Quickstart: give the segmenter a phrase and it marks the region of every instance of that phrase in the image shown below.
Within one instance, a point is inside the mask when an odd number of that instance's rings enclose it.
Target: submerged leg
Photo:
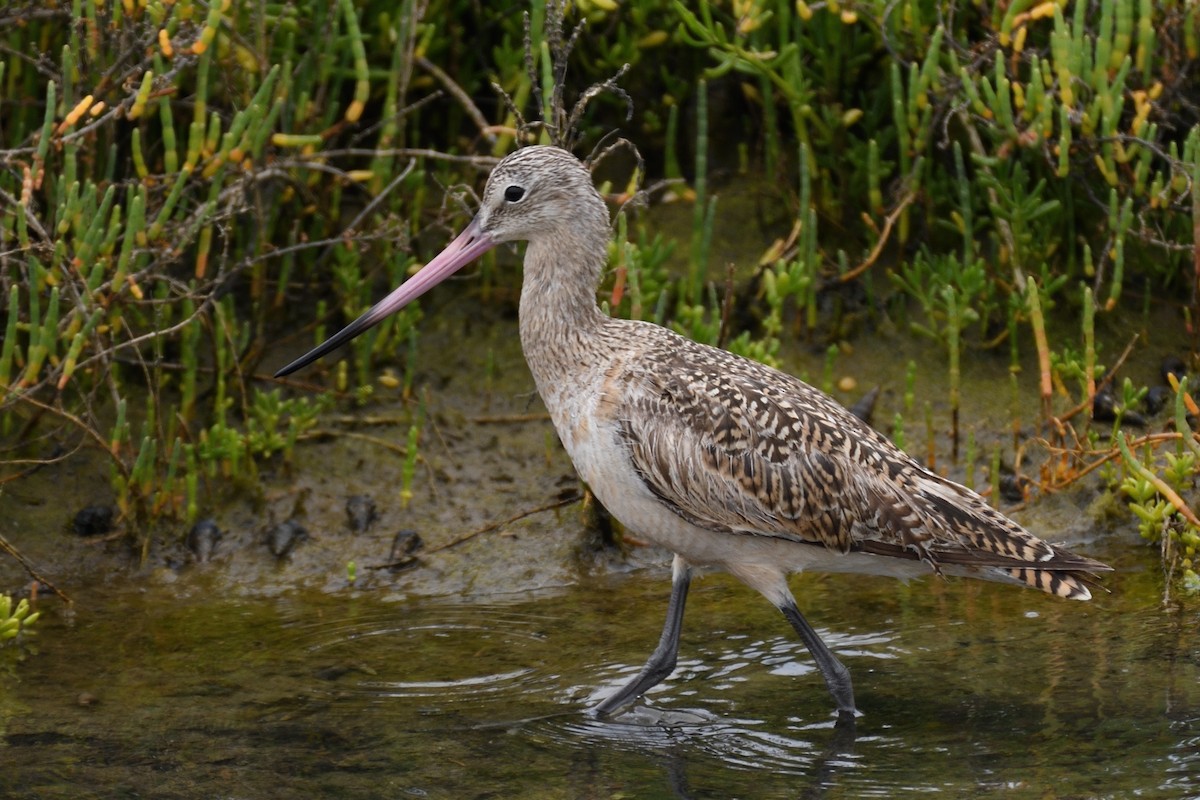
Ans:
[[[681,628],[691,575],[691,567],[678,555],[673,562],[673,581],[666,619],[658,645],[638,675],[631,681],[591,710],[592,715],[602,718],[609,717],[615,712],[636,699],[670,675],[675,670]]]
[[[790,594],[778,607],[797,632],[814,659],[838,707],[840,717],[853,717],[856,711],[853,696],[853,692],[849,670],[840,662],[802,615]]]

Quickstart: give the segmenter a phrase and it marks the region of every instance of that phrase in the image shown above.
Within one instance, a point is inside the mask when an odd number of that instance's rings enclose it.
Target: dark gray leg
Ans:
[[[799,635],[814,659],[838,707],[840,717],[853,717],[856,712],[849,670],[842,664],[820,638],[798,609],[793,600],[789,597],[779,608]]]
[[[606,718],[633,701],[669,676],[675,670],[681,628],[692,569],[681,557],[676,556],[673,563],[673,581],[666,619],[658,645],[638,675],[626,685],[591,710],[591,714],[597,717]]]

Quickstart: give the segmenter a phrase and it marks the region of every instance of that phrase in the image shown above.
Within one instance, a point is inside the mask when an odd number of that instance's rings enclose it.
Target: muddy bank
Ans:
[[[570,500],[584,491],[548,420],[520,352],[513,309],[503,305],[479,315],[472,298],[449,292],[430,301],[422,329],[415,385],[426,409],[411,500],[405,509],[401,495],[405,445],[414,402],[381,385],[368,405],[358,408],[349,403],[329,413],[316,433],[298,445],[292,465],[273,460],[260,470],[256,483],[208,491],[200,516],[212,519],[222,533],[205,564],[186,546],[187,525],[166,525],[153,533],[144,561],[131,536],[79,537],[70,531],[73,513],[86,505],[111,502],[106,463],[95,451],[41,470],[29,479],[11,484],[0,498],[0,523],[5,535],[65,590],[94,580],[169,584],[185,595],[195,579],[209,591],[246,595],[272,595],[295,589],[381,592],[387,595],[483,597],[511,595],[572,584],[584,573],[667,563],[667,554],[604,537],[593,507]],[[967,480],[967,464],[949,462],[947,381],[940,348],[883,326],[843,348],[835,363],[835,396],[847,406],[878,385],[875,424],[886,432],[903,405],[904,375],[909,361],[917,363],[917,402],[930,401],[940,470]],[[963,435],[973,431],[981,455],[974,479],[984,485],[986,455],[998,443],[1011,461],[1012,396],[1006,353],[982,352],[963,362]],[[1133,522],[1092,482],[1067,495],[1040,499],[1015,514],[1027,526],[1054,541],[1083,542],[1113,528],[1136,543]],[[825,347],[791,341],[783,354],[789,369],[817,384],[823,379]],[[304,530],[284,556],[269,542],[278,524],[290,521]],[[909,452],[924,453],[926,433],[923,418],[905,420]],[[23,583],[23,572],[14,561],[0,560],[1,584],[12,589]],[[421,547],[397,560],[391,549],[401,531],[419,537]],[[369,497],[368,526],[353,522],[346,507]],[[1023,397],[1032,396],[1033,374],[1018,375]],[[301,376],[311,381],[325,379],[328,372]]]

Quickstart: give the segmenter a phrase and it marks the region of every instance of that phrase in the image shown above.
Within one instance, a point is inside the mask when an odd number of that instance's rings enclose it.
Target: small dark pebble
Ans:
[[[1116,420],[1119,406],[1115,394],[1107,388],[1096,393],[1093,399],[1092,419],[1099,422],[1112,422]],[[1126,409],[1121,415],[1122,423],[1135,427],[1144,427],[1147,423],[1146,418],[1139,413],[1131,409]]]
[[[1001,475],[999,482],[999,487],[1002,498],[1010,502],[1023,502],[1025,499],[1025,488],[1030,482],[1028,478],[1011,473],[1005,473]]]
[[[1141,428],[1147,426],[1148,422],[1145,416],[1138,412],[1130,409],[1125,411],[1122,416],[1122,423],[1129,426]]]
[[[880,393],[880,387],[877,386],[865,394],[855,403],[849,408],[850,412],[867,424],[871,426],[876,403]]]
[[[194,555],[197,562],[204,563],[209,561],[215,551],[217,544],[222,538],[222,532],[213,519],[205,519],[196,523],[189,531],[185,541],[186,545]]]
[[[73,520],[73,531],[80,536],[94,536],[109,532],[113,526],[114,510],[111,506],[93,505],[84,508],[77,512]]]
[[[1093,398],[1092,417],[1095,421],[1110,422],[1116,420],[1117,402],[1115,395],[1107,388],[1096,393]]]
[[[354,495],[347,498],[345,507],[350,529],[354,532],[359,533],[368,531],[374,522],[378,520],[379,516],[375,502],[369,495]]]
[[[1149,388],[1147,394],[1143,400],[1143,405],[1149,415],[1155,415],[1162,411],[1174,398],[1174,394],[1170,388],[1166,386],[1155,386]]]
[[[299,543],[308,539],[308,533],[300,524],[293,520],[287,520],[273,526],[267,533],[266,542],[269,549],[277,558],[283,558],[289,555]]]
[[[23,598],[32,599],[36,599],[43,595],[53,596],[53,590],[50,585],[36,580],[33,580],[20,587],[17,591],[12,593],[13,600],[18,600]]]
[[[415,553],[424,547],[424,543],[421,537],[416,531],[406,529],[398,532],[394,538],[389,555],[388,564],[393,571],[408,568],[416,563]]]
[[[1174,374],[1176,379],[1181,381],[1186,375],[1186,366],[1183,360],[1176,356],[1168,356],[1163,359],[1161,366],[1161,374],[1164,382],[1170,384],[1169,375]]]

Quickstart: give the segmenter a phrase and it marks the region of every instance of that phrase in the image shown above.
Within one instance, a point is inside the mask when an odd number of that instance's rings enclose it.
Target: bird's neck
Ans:
[[[573,241],[568,237],[529,242],[526,253],[519,313],[522,348],[541,394],[549,406],[557,394],[568,385],[578,386],[589,371],[598,367],[605,346],[600,330],[608,319],[596,305],[596,291],[606,254],[607,240],[592,236],[598,241]]]

